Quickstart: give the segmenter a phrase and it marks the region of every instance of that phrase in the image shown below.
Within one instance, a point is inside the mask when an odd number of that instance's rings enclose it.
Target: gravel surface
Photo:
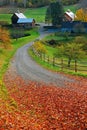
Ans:
[[[13,60],[12,60],[10,68],[14,68],[10,70],[13,71],[11,70],[16,70],[17,74],[23,78],[25,80],[33,80],[39,82],[47,83],[50,84],[54,84],[59,86],[64,87],[66,86],[66,82],[75,82],[75,80],[74,79],[70,79],[70,78],[62,74],[49,71],[43,68],[34,61],[32,59],[29,55],[27,51],[29,48],[33,43],[32,41],[31,43],[29,43],[18,49],[18,50],[15,55]],[[40,39],[44,37],[44,36],[49,34],[48,32],[44,32],[42,26],[44,25],[41,25],[39,30],[40,34],[39,40]]]
[[[47,83],[50,84],[54,84],[59,86],[64,87],[66,86],[66,82],[75,82],[75,80],[68,77],[62,74],[57,73],[49,71],[43,68],[34,61],[32,59],[29,55],[27,51],[29,48],[33,43],[32,41],[31,43],[29,43],[20,48],[19,48],[14,57],[13,61],[11,63],[11,67],[12,67],[16,70],[18,75],[22,77],[23,79],[28,80],[33,80],[39,82]],[[41,39],[42,38],[46,35],[48,35],[48,33],[43,31],[42,26],[41,27],[39,31],[40,33],[41,34],[39,38]]]

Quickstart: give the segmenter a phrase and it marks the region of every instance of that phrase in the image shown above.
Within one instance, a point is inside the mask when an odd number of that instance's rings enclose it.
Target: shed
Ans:
[[[14,25],[26,27],[34,27],[35,25],[35,20],[32,18],[28,18],[22,13],[14,13],[12,17],[11,18],[12,24]]]

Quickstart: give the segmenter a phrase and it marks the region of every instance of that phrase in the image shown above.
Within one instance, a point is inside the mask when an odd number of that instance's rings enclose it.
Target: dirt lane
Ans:
[[[27,51],[29,48],[33,43],[34,42],[29,43],[18,49],[14,57],[14,59],[11,63],[11,64],[10,68],[14,68],[10,70],[16,70],[17,74],[23,78],[23,79],[28,80],[33,80],[38,82],[42,82],[50,84],[54,84],[59,86],[64,87],[66,86],[66,82],[72,83],[70,82],[75,82],[75,79],[72,79],[62,74],[49,71],[43,68],[34,61],[32,59],[29,55]],[[43,23],[40,27],[39,31],[40,35],[39,39],[40,37],[40,39],[44,37],[46,35],[48,35],[48,32],[44,32],[42,27],[43,25]]]

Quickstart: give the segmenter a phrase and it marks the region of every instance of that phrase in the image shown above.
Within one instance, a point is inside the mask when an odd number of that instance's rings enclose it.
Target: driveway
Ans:
[[[11,67],[12,67],[16,70],[17,74],[23,78],[23,79],[28,80],[33,80],[39,82],[47,83],[50,84],[54,84],[59,86],[64,87],[66,86],[66,82],[75,82],[75,80],[68,77],[62,74],[49,71],[43,68],[34,61],[33,61],[31,57],[28,53],[27,51],[33,43],[32,41],[31,43],[29,43],[18,49],[16,53],[12,62],[11,63]],[[44,25],[41,25],[39,30],[40,34],[40,38],[39,36],[40,39],[47,35],[48,35],[48,33],[44,31],[43,32],[43,28],[42,26]]]

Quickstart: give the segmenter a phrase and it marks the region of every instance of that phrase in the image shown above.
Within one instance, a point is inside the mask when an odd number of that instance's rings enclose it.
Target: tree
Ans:
[[[83,46],[82,47],[85,52],[87,52],[87,39],[85,37],[81,36],[77,36],[74,41],[74,42],[78,44],[82,44]]]
[[[75,20],[82,21],[83,22],[87,22],[87,10],[85,9],[81,9],[83,8],[80,9],[76,11],[76,15]]]
[[[64,15],[64,10],[63,10],[63,7],[61,2],[52,2],[49,6],[46,13],[46,17],[45,17],[46,18],[45,21],[47,21],[48,20],[48,21],[52,21],[52,23],[54,26],[57,26],[60,25],[63,19],[63,15]],[[50,19],[50,20],[49,20]]]
[[[87,43],[87,39],[83,36],[79,36],[75,37],[75,38],[74,42],[78,44],[82,44]]]
[[[51,11],[50,5],[47,9],[45,19],[45,23],[51,24],[50,23],[52,22]]]
[[[63,45],[59,47],[57,52],[56,53],[57,58],[59,56],[60,57],[64,57],[68,58],[68,67],[70,67],[71,60],[75,60],[73,61],[77,62],[77,60],[83,58],[85,55],[85,53],[82,48],[83,45],[82,44],[72,43],[68,43],[65,45]]]
[[[33,47],[39,54],[46,53],[46,49],[44,45],[41,41],[36,41],[33,46]]]
[[[0,42],[3,46],[6,50],[10,45],[11,41],[9,31],[4,28],[0,27]]]

